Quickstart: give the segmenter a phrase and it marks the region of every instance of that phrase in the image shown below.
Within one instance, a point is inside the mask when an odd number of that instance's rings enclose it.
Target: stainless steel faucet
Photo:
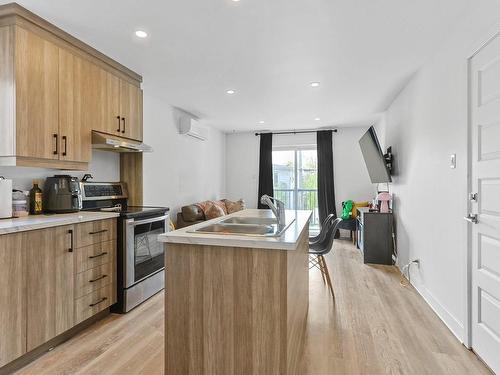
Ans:
[[[264,194],[261,198],[260,200],[261,204],[265,204],[266,205],[271,209],[277,220],[279,226],[281,227],[286,225],[285,212],[285,204],[281,201],[273,197],[267,196],[269,195]]]

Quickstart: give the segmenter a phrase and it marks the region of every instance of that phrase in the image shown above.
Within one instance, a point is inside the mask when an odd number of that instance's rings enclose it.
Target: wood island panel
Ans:
[[[301,234],[296,250],[282,250],[166,243],[166,281],[165,320],[166,326],[165,373],[171,375],[231,375],[235,374],[248,375],[274,374],[287,375],[299,375],[298,363],[302,354],[309,300],[308,293],[308,229]]]

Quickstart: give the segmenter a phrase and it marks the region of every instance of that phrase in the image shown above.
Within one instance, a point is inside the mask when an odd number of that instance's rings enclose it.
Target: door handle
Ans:
[[[107,229],[103,229],[101,230],[90,232],[89,231],[89,235],[93,235],[100,234],[104,233],[108,231]]]
[[[102,275],[94,279],[89,280],[89,283],[93,283],[97,281],[101,280],[107,277],[107,275],[105,274],[103,275]]]
[[[73,231],[71,228],[69,231],[68,229],[68,233],[70,236],[70,249],[69,247],[68,252],[73,252],[73,244],[74,240]]]
[[[108,254],[107,252],[103,252],[101,253],[96,255],[88,256],[89,259],[93,259],[98,258],[104,256]]]
[[[465,220],[473,224],[478,224],[478,215],[476,214],[469,214],[468,216],[464,217]]]
[[[99,300],[99,301],[89,304],[89,307],[93,307],[107,300],[107,297],[104,297]]]
[[[54,155],[57,155],[58,153],[58,134],[53,134],[53,138],[55,139],[55,150],[53,152]]]
[[[62,154],[64,156],[68,155],[67,154],[67,136],[62,136],[62,140],[64,143],[64,150]]]
[[[117,118],[118,122],[118,129],[115,131],[120,132],[121,130],[121,121],[120,123],[121,119],[120,116],[115,117]]]
[[[126,125],[126,121],[125,117],[122,117],[123,125],[122,133],[125,133]]]

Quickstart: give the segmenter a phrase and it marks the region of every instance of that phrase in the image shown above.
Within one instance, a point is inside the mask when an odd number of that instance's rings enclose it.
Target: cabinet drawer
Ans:
[[[76,273],[78,273],[92,269],[108,263],[114,263],[116,258],[116,240],[113,240],[75,249],[76,257],[76,263],[75,265]]]
[[[89,318],[103,310],[107,308],[116,302],[115,284],[113,283],[104,287],[82,297],[76,300],[75,301],[75,319],[77,324]]]
[[[76,248],[83,247],[102,242],[116,239],[116,219],[109,219],[107,220],[102,220],[83,223],[76,225],[76,234],[75,238]]]
[[[75,299],[80,298],[94,291],[106,286],[111,283],[115,281],[114,274],[115,276],[115,269],[114,262],[110,262],[91,269],[77,274],[76,278]]]

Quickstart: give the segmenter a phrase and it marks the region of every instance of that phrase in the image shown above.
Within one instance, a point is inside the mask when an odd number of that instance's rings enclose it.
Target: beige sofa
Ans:
[[[245,208],[245,203],[243,199],[236,201],[232,201],[225,199],[217,201],[207,201],[196,203],[182,207],[180,212],[177,213],[177,217],[176,228],[178,229],[199,223],[218,216],[222,216],[228,214],[241,210]]]

